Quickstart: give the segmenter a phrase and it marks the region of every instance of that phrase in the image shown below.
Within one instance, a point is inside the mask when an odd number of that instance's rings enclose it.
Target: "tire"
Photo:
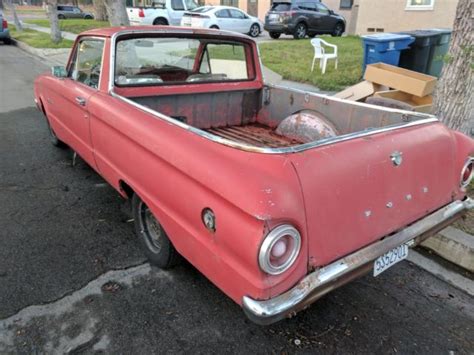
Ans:
[[[294,31],[293,36],[296,39],[303,39],[306,37],[307,33],[307,27],[305,23],[301,22],[297,24]]]
[[[66,18],[63,14],[59,14],[58,17],[58,19],[65,19]]]
[[[282,33],[273,32],[269,32],[269,34],[272,39],[276,39],[280,38],[281,34]]]
[[[210,29],[214,29],[218,30],[220,28],[218,26],[214,25],[213,24],[210,28]]]
[[[256,38],[254,37],[258,37],[260,34],[260,26],[256,23],[255,23],[251,25],[249,33],[250,36]]]
[[[158,18],[153,21],[153,25],[167,26],[168,25],[168,21],[166,19],[162,18]]]
[[[139,238],[139,242],[145,254],[151,263],[163,269],[167,269],[176,265],[179,261],[179,255],[166,234],[162,226],[156,218],[154,217],[149,209],[136,193],[132,196],[132,211],[134,219],[135,232]]]
[[[87,20],[91,20],[94,18],[92,16],[88,15],[87,15],[83,18]]]
[[[3,38],[3,43],[6,45],[10,45],[12,42],[10,38],[5,38],[4,40]]]
[[[335,37],[341,37],[344,32],[344,25],[340,22],[338,22],[335,26],[331,35]]]

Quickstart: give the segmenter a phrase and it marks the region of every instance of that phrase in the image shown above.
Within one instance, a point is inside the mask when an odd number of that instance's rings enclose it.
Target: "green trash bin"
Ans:
[[[411,45],[409,49],[402,50],[400,57],[399,66],[400,67],[422,73],[428,73],[428,64],[431,52],[441,35],[438,31],[418,30],[413,31],[399,32],[396,33],[409,35],[415,38],[415,40]]]
[[[444,58],[448,51],[452,32],[452,30],[448,29],[438,29],[430,29],[430,31],[437,32],[440,36],[435,44],[432,49],[428,63],[428,69],[427,74],[438,77],[440,76],[444,62]]]

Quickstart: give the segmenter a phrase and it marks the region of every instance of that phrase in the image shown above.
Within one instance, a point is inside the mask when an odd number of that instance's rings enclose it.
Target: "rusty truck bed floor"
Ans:
[[[221,137],[224,138],[241,143],[247,144],[260,147],[268,147],[273,148],[288,147],[294,145],[300,144],[301,142],[276,134],[272,128],[259,124],[254,123],[243,126],[231,126],[207,129],[208,132]]]

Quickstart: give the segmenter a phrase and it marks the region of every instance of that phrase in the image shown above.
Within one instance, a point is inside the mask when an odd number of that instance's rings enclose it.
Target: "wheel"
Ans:
[[[344,25],[341,23],[337,23],[333,30],[332,35],[332,36],[341,37],[344,32]]]
[[[215,30],[219,29],[219,27],[215,25],[213,25],[209,28],[213,29],[217,29]]]
[[[281,33],[274,32],[270,32],[269,34],[271,38],[276,39],[278,39],[281,35]]]
[[[258,24],[254,23],[250,28],[249,35],[252,37],[258,37],[260,33],[260,26]]]
[[[293,37],[296,39],[304,39],[307,33],[307,27],[304,23],[300,22],[302,23],[298,23],[293,34]]]
[[[58,17],[58,19],[65,19],[65,16],[63,14],[59,14]]]
[[[6,45],[10,45],[12,43],[11,38],[5,38],[4,40],[3,38],[3,43]]]
[[[168,23],[166,19],[162,18],[158,18],[153,21],[153,25],[159,25],[164,26],[168,25]]]
[[[84,19],[91,20],[93,19],[93,17],[89,15],[86,15],[84,18]]]
[[[179,255],[173,246],[162,226],[143,201],[139,197],[136,193],[132,198],[132,211],[134,219],[135,232],[139,238],[140,243],[145,254],[151,263],[163,269],[166,269],[176,265],[179,260]]]
[[[48,127],[50,139],[51,144],[56,147],[61,148],[66,148],[67,146],[64,142],[59,139],[51,126],[48,118],[46,116],[46,120]]]

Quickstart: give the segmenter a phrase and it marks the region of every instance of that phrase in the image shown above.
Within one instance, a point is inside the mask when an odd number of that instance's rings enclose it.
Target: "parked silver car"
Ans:
[[[79,7],[66,5],[58,5],[57,8],[58,18],[61,19],[67,19],[65,18],[74,19],[74,18],[81,19],[92,19],[94,18],[93,14],[85,12],[82,11]]]

